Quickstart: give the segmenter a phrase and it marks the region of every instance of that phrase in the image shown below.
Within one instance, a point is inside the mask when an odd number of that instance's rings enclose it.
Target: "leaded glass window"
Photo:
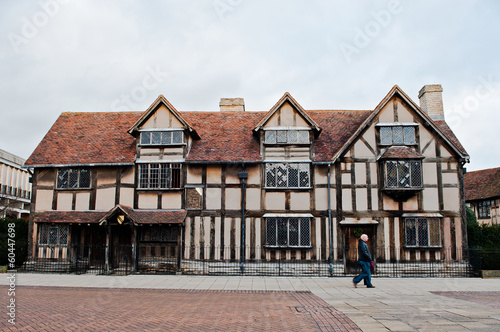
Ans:
[[[91,183],[90,170],[86,168],[63,168],[58,170],[57,183],[57,188],[62,189],[75,189],[90,188]]]
[[[309,134],[309,130],[266,130],[264,137],[264,143],[269,144],[310,144]]]
[[[184,141],[184,135],[183,131],[176,130],[174,131],[149,131],[141,132],[140,137],[140,145],[169,145],[182,144]]]
[[[310,165],[305,163],[267,163],[265,167],[266,173],[266,182],[265,186],[268,188],[310,188]]]
[[[176,164],[162,163],[153,163],[149,164],[139,164],[139,188],[144,189],[172,189],[181,188],[181,164],[175,163]]]
[[[142,227],[140,233],[139,238],[141,242],[176,242],[179,234],[179,227],[154,225],[152,226],[146,226]]]
[[[405,218],[405,224],[406,246],[415,247],[437,247],[441,246],[440,221],[438,218],[422,218]]]
[[[416,161],[401,160],[397,161],[386,161],[385,164],[386,188],[418,188],[422,187],[421,161]]]
[[[69,225],[41,224],[39,226],[39,245],[68,245],[69,229]]]
[[[310,234],[311,234],[310,227],[310,218],[282,217],[278,217],[274,218],[266,218],[266,245],[270,246],[285,247],[307,247],[311,245]]]
[[[478,204],[478,217],[481,218],[490,218],[490,209],[491,207],[490,200],[483,200],[485,201],[480,201]]]
[[[380,145],[416,145],[416,137],[415,126],[411,125],[396,125],[392,126],[380,126]]]

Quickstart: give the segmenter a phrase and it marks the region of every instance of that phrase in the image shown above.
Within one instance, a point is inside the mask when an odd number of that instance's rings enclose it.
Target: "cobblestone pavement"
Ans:
[[[235,277],[183,276],[147,275],[109,276],[55,274],[18,274],[16,276],[16,299],[21,315],[23,306],[35,299],[37,305],[31,307],[50,314],[37,319],[29,317],[35,322],[58,318],[71,312],[75,322],[86,317],[93,318],[85,321],[91,329],[106,330],[103,319],[129,322],[145,320],[148,315],[147,307],[159,317],[167,317],[170,312],[181,312],[183,322],[191,322],[196,330],[201,331],[205,329],[219,330],[224,329],[223,324],[231,330],[253,331],[278,329],[285,321],[287,332],[296,325],[304,331],[310,330],[299,325],[315,323],[315,329],[334,329],[338,321],[352,329],[356,327],[342,320],[347,317],[363,331],[500,331],[500,279],[460,278],[373,278],[376,288],[354,287],[350,278]],[[7,276],[0,278],[0,308],[8,301],[7,288],[10,282]],[[158,298],[140,310],[141,294],[148,294],[148,298],[157,294]],[[63,291],[71,289],[64,294],[75,301],[74,305],[64,305],[56,291]],[[85,302],[76,301],[77,294],[86,294],[85,289],[92,293]],[[180,294],[190,304],[185,308],[174,299]],[[45,289],[52,290],[43,295],[28,295]],[[212,322],[208,327],[200,325],[207,319]],[[119,315],[116,308],[130,308]],[[155,330],[153,326],[144,325],[143,329]],[[258,325],[268,320],[274,325]],[[255,298],[257,305],[250,303],[249,298]],[[269,300],[281,298],[282,304]],[[131,289],[121,294],[119,289]],[[256,316],[249,315],[252,310]],[[46,286],[36,288],[29,286]]]
[[[24,286],[18,288],[16,296],[16,322],[14,326],[5,319],[0,322],[0,330],[28,331],[215,331],[361,331],[352,321],[309,291],[274,291],[172,290],[50,287]],[[2,285],[0,292],[7,295],[8,288]]]

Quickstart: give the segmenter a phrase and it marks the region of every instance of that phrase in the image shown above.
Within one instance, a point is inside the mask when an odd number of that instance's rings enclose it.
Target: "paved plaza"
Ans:
[[[110,276],[42,274],[16,274],[16,325],[9,324],[6,313],[0,324],[0,330],[27,331],[75,330],[226,331],[465,331],[500,331],[500,279],[458,278],[454,279],[374,278],[375,289],[353,288],[351,278],[222,277],[144,275]],[[5,308],[10,300],[8,273],[0,277],[1,306]]]

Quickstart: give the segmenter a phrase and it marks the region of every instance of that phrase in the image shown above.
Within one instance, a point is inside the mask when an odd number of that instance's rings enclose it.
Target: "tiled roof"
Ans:
[[[201,139],[194,141],[191,150],[186,158],[186,161],[200,161],[219,162],[226,161],[230,162],[247,161],[261,161],[259,141],[253,136],[252,130],[259,121],[266,114],[263,112],[248,112],[242,111],[240,112],[179,112],[197,131]]]
[[[384,151],[380,157],[380,159],[422,159],[425,157],[414,149],[413,147],[402,146],[391,146]]]
[[[85,224],[92,223],[96,223],[107,213],[104,211],[46,211],[42,212],[35,212],[34,222],[39,223],[43,223],[47,222],[54,223],[80,223]]]
[[[99,221],[103,221],[103,219],[108,218],[115,214],[118,209],[124,212],[134,223],[141,224],[179,224],[183,223],[185,218],[187,214],[187,210],[135,210],[130,207],[121,205],[117,205]]]
[[[314,141],[315,156],[314,161],[321,162],[331,161],[332,158],[355,132],[358,128],[369,115],[372,111],[356,111],[334,110],[317,110],[315,111],[306,111],[318,124],[322,131],[318,138]]]
[[[135,159],[135,140],[127,131],[141,115],[143,112],[80,112],[70,113],[62,113],[26,162],[25,166],[44,165],[102,164],[113,163],[133,163]]]
[[[466,201],[478,200],[492,198],[496,197],[500,197],[500,167],[496,167],[498,168],[494,168],[476,171],[471,171],[464,174],[464,179],[465,195]]]
[[[460,142],[446,122],[442,120],[438,120],[440,121],[434,121],[434,122],[450,141],[454,144],[455,144],[458,149],[462,154],[467,155],[466,151]]]
[[[51,222],[52,223],[68,223],[97,224],[109,213],[105,211],[45,211],[35,213],[34,222],[39,223]],[[183,223],[187,213],[185,210],[177,210],[173,211],[167,210],[135,210],[125,207],[123,209],[128,216],[137,224],[178,224]]]
[[[142,116],[143,112],[103,112],[101,113],[63,113],[57,120],[24,165],[28,166],[73,165],[86,164],[132,164],[135,160],[135,138],[126,131]],[[187,162],[255,162],[262,161],[259,143],[252,130],[267,113],[263,112],[178,112],[196,131],[201,139],[195,139],[186,159]],[[314,162],[328,162],[333,158],[356,132],[373,111],[317,110],[304,112],[321,127],[321,132],[314,144]],[[452,142],[462,151],[466,153],[458,140],[444,121],[436,121],[437,125]]]

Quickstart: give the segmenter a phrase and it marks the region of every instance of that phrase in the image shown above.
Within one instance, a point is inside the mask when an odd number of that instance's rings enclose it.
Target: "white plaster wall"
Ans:
[[[157,209],[158,196],[156,193],[152,193],[144,192],[145,193],[140,193],[138,199],[138,203],[139,209]]]
[[[57,210],[66,211],[72,210],[72,202],[73,194],[71,193],[59,192],[57,195]]]
[[[207,209],[220,209],[221,207],[221,189],[219,188],[207,188],[206,191],[206,205]]]
[[[202,167],[192,166],[188,166],[187,169],[187,184],[201,184],[202,182]]]
[[[53,190],[44,190],[38,189],[36,192],[35,210],[38,211],[43,211],[52,210],[52,208]]]
[[[246,190],[246,198],[247,196],[246,203],[246,209],[253,210],[260,210],[260,201],[261,195],[260,197],[261,192],[260,189],[255,188],[251,188]]]
[[[443,188],[443,197],[444,209],[446,210],[459,211],[460,209],[460,201],[459,203],[460,198],[459,191],[458,187],[456,188]]]
[[[227,188],[226,191],[225,200],[226,198],[225,206],[226,210],[240,210],[241,208],[241,189],[237,188]],[[248,196],[246,202],[248,209],[249,198]]]
[[[115,205],[115,196],[116,188],[106,188],[104,189],[97,189],[96,194],[96,210],[108,210],[112,209]]]
[[[283,193],[266,193],[265,197],[265,201],[266,209],[269,210],[285,210],[285,194]]]
[[[290,196],[290,206],[291,210],[295,210],[304,211],[310,210],[310,194],[308,193],[302,193],[292,192]]]
[[[207,183],[214,184],[220,184],[221,182],[221,167],[219,166],[207,166]]]
[[[181,209],[182,207],[182,194],[179,192],[164,192],[162,195],[162,208],[165,209]]]
[[[80,193],[76,193],[76,199],[75,206],[75,210],[80,211],[82,211],[89,210],[90,206],[90,193],[88,192],[78,192]]]
[[[120,204],[125,205],[123,206],[133,207],[134,197],[134,188],[126,188],[122,187],[120,190],[120,198],[119,200]]]

